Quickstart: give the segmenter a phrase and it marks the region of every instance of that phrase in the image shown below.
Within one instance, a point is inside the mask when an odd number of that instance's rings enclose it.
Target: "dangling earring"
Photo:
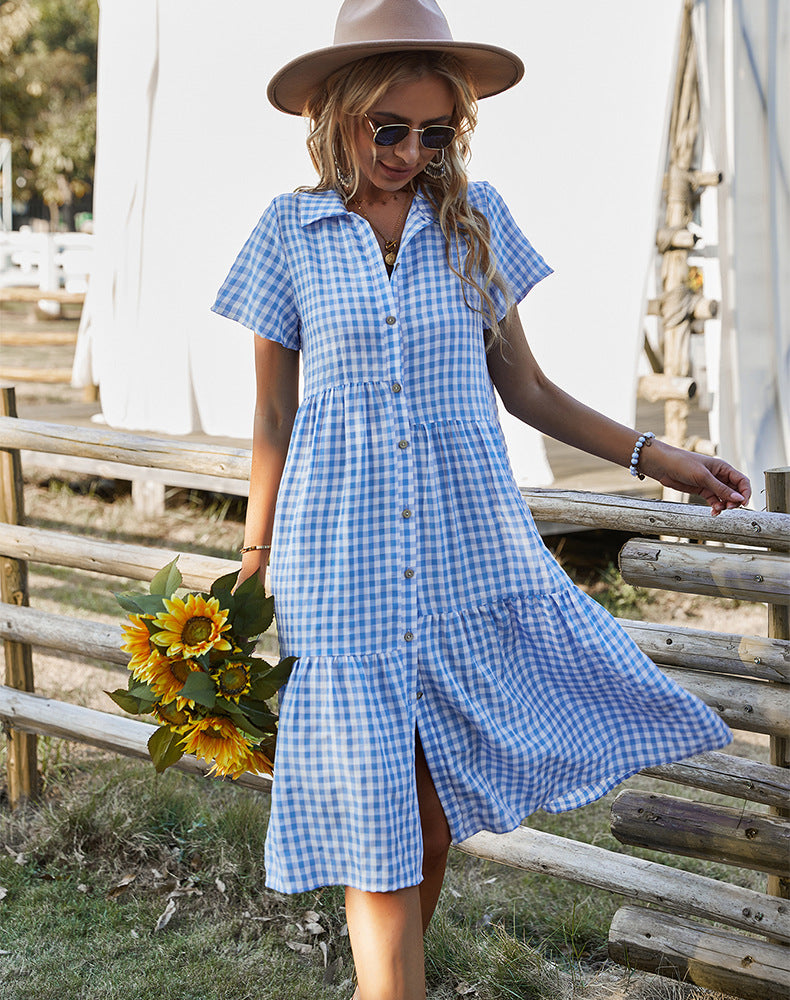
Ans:
[[[439,179],[445,176],[446,172],[445,153],[445,149],[442,148],[441,153],[441,157],[439,161],[432,160],[427,163],[424,168],[424,172],[432,179]]]
[[[334,157],[334,164],[337,178],[344,191],[348,192],[352,187],[354,178],[352,173],[343,171],[338,160],[336,154]]]

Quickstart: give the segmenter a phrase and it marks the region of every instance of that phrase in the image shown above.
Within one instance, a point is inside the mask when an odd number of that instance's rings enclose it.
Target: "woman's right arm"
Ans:
[[[249,495],[245,524],[244,545],[270,545],[277,494],[285,462],[298,403],[299,353],[275,342],[255,335],[256,402],[253,429],[252,454]],[[242,554],[242,566],[236,585],[257,572],[263,585],[265,579],[269,550],[255,550]]]

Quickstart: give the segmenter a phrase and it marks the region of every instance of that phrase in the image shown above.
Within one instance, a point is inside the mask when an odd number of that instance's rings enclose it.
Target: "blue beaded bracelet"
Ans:
[[[655,436],[653,432],[649,431],[640,435],[634,447],[631,458],[629,470],[631,475],[643,480],[645,477],[643,473],[639,472],[638,467],[641,449],[645,444],[649,445]]]

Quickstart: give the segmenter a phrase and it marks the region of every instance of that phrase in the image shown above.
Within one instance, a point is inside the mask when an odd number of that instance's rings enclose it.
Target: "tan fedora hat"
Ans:
[[[267,96],[277,109],[300,116],[307,101],[329,75],[344,66],[367,56],[398,51],[432,50],[452,53],[467,66],[475,81],[478,99],[495,95],[515,85],[523,77],[524,67],[519,57],[506,49],[491,45],[454,41],[447,21],[435,0],[345,0],[338,15],[333,45],[303,55],[291,61],[275,74],[268,85]]]

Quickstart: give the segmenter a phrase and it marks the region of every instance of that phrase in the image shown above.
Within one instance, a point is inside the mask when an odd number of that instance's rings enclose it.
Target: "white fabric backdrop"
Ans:
[[[718,191],[718,221],[722,287],[721,354],[713,432],[722,454],[748,472],[755,491],[753,506],[763,508],[763,473],[768,468],[790,464],[790,0],[699,0],[695,9],[695,34],[705,57],[702,61],[702,109],[714,165],[725,174]]]
[[[274,111],[265,99],[265,85],[272,72],[292,56],[330,42],[338,5],[322,0],[275,6],[251,0],[228,0],[220,10],[207,0],[100,0],[99,129],[95,215],[98,250],[75,359],[75,383],[99,382],[105,420],[114,427],[182,434],[199,429],[218,435],[249,437],[254,399],[251,334],[208,312],[213,295],[239,247],[273,194],[313,180],[304,145],[305,123]],[[521,314],[535,354],[548,375],[572,393],[620,420],[633,422],[644,269],[654,238],[655,181],[681,1],[555,0],[552,4],[492,2],[482,11],[474,0],[446,0],[443,6],[456,38],[505,44],[520,53],[527,66],[526,79],[511,92],[482,102],[471,175],[490,179],[504,194],[521,226],[556,272],[529,295]],[[506,435],[519,482],[542,485],[551,479],[540,435],[505,415]]]

